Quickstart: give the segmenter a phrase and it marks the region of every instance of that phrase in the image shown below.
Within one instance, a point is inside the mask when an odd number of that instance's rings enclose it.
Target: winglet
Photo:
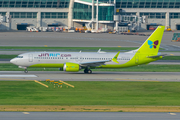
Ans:
[[[116,63],[120,63],[117,61],[118,54],[119,56],[120,51],[113,57],[112,61]]]

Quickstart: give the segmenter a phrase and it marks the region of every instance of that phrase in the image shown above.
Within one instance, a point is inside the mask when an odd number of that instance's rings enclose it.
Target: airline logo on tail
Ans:
[[[156,49],[157,44],[158,46],[159,41],[157,40],[153,42],[150,40],[148,40],[148,44],[150,49],[155,48]]]

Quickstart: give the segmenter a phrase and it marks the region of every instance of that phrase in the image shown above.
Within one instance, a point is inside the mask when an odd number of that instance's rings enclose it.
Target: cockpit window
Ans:
[[[18,56],[15,58],[23,58],[23,56]]]

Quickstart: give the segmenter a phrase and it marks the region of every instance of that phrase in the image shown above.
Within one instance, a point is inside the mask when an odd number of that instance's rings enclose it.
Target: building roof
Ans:
[[[80,1],[89,2],[87,3],[92,3],[92,0],[78,0]],[[94,0],[94,5],[95,3],[96,5],[97,1]],[[104,3],[102,2],[98,2],[100,4],[100,3]]]
[[[92,5],[92,0],[75,0],[75,2],[82,3],[83,4]],[[111,3],[107,2],[103,2],[99,1],[101,2],[97,2],[101,5],[100,6],[102,5],[109,6],[114,6],[113,0]],[[95,3],[96,5],[97,1],[94,0],[94,5]]]

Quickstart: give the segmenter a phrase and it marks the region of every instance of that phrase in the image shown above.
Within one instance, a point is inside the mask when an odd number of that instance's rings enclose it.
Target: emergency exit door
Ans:
[[[33,62],[33,54],[29,54],[29,62]]]
[[[138,64],[139,62],[139,56],[137,54],[135,57],[135,63]]]

